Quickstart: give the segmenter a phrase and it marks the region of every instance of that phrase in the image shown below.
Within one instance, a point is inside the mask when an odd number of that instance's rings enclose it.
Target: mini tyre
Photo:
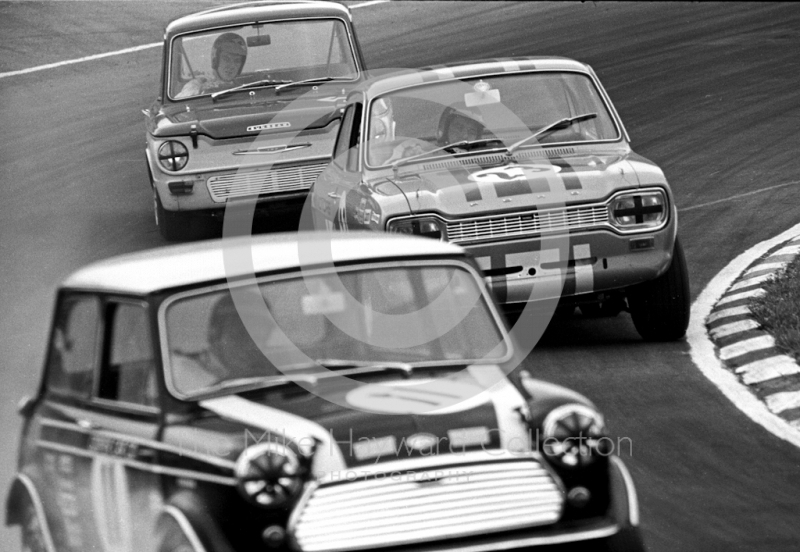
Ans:
[[[159,552],[197,552],[197,550],[175,522],[171,521],[166,523],[161,532],[156,551]]]
[[[628,526],[622,528],[619,532],[605,541],[601,547],[593,549],[605,552],[646,552],[646,547],[641,534],[641,530],[637,527]]]
[[[629,308],[635,327],[643,339],[650,341],[671,341],[681,339],[685,334],[688,326],[690,313],[690,295],[688,273],[685,257],[680,241],[676,238],[671,265],[665,273],[655,279],[630,288],[627,295]]]

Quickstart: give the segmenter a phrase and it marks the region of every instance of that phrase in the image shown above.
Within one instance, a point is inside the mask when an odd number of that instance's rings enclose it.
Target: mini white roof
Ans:
[[[63,288],[143,295],[166,289],[234,278],[239,279],[267,272],[290,269],[304,265],[323,265],[327,262],[367,261],[393,258],[465,254],[464,250],[456,245],[426,238],[367,232],[296,232],[206,241],[158,248],[115,257],[91,264],[73,273],[62,284]]]

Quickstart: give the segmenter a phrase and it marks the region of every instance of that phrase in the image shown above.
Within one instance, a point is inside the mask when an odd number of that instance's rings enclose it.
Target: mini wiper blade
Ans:
[[[561,119],[545,126],[532,135],[518,141],[507,148],[507,156],[512,156],[517,149],[526,143],[543,135],[557,130],[561,130],[579,122],[597,117],[597,113],[587,113],[579,115]]]
[[[317,378],[313,375],[309,374],[297,374],[292,376],[284,375],[279,376],[273,375],[267,375],[236,378],[223,381],[213,386],[213,391],[236,389],[249,390],[262,387],[274,387],[302,381],[316,385]]]
[[[277,87],[289,83],[291,81],[271,79],[264,79],[256,81],[250,83],[246,83],[229,89],[219,91],[211,94],[210,97],[214,100],[222,96],[235,92],[248,89],[268,86],[273,85],[279,85]]]
[[[314,83],[319,82],[326,82],[338,80],[351,80],[347,77],[341,77],[325,76],[323,77],[317,77],[305,79],[297,81],[289,81],[281,84],[275,87],[275,90],[280,90],[288,87]]]
[[[346,360],[336,359],[316,359],[315,363],[322,367],[337,371],[341,375],[340,369],[347,369],[347,373],[361,373],[379,371],[398,370],[402,372],[406,375],[410,375],[413,371],[413,366],[407,363],[394,361],[377,361],[373,362],[367,361]]]

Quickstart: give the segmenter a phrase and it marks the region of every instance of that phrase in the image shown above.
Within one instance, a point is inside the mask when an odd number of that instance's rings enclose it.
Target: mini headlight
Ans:
[[[187,149],[181,142],[170,140],[162,144],[158,150],[158,159],[163,168],[170,171],[177,171],[182,169],[187,165],[189,153]]]
[[[397,233],[418,235],[439,240],[443,240],[445,236],[444,224],[436,218],[428,217],[424,218],[396,219],[390,221],[387,225],[387,231]]]
[[[602,450],[602,440],[606,435],[604,420],[601,414],[588,406],[577,404],[567,404],[556,408],[548,414],[543,423],[543,432],[544,438],[542,449],[547,458],[567,468],[576,468],[585,466],[593,462]]]
[[[289,448],[279,443],[270,442],[255,445],[248,448],[240,455],[235,466],[235,473],[237,480],[237,488],[244,498],[256,505],[264,507],[280,507],[294,499],[302,489],[304,478],[304,469],[297,454]]]
[[[666,203],[666,198],[663,192],[657,191],[650,192],[639,192],[617,196],[609,204],[609,217],[612,224],[622,229],[650,228],[660,226],[666,219],[667,214]]]

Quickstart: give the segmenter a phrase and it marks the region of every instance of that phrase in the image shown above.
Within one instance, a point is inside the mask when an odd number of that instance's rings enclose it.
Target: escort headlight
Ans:
[[[279,443],[270,442],[251,446],[242,453],[236,462],[235,469],[238,490],[243,497],[255,505],[265,507],[280,507],[294,500],[302,490],[306,470],[297,454],[291,449]]]
[[[372,107],[372,113],[373,117],[377,117],[385,115],[389,110],[389,106],[387,101],[381,98],[379,98],[373,102]]]
[[[381,141],[386,139],[387,133],[387,128],[385,123],[380,119],[373,119],[371,126],[370,139],[376,141]]]
[[[640,192],[625,194],[616,197],[609,203],[609,221],[618,228],[628,230],[654,228],[662,225],[667,218],[666,198],[663,192],[658,191]]]
[[[181,142],[170,140],[162,144],[158,150],[158,158],[159,162],[163,168],[169,171],[177,171],[183,169],[186,165],[188,161],[189,153],[187,149]]]
[[[567,468],[577,468],[584,467],[594,462],[599,455],[603,453],[603,441],[606,436],[604,420],[601,414],[595,410],[587,406],[579,404],[567,404],[556,408],[548,414],[543,423],[543,437],[542,450],[546,457],[554,463]]]
[[[387,225],[387,231],[402,234],[418,235],[439,240],[443,240],[446,236],[444,223],[435,218],[429,217],[419,217],[421,218],[398,219],[390,220]]]
[[[370,116],[370,121],[369,140],[380,142],[394,139],[394,123],[390,101],[380,98],[371,103]]]

